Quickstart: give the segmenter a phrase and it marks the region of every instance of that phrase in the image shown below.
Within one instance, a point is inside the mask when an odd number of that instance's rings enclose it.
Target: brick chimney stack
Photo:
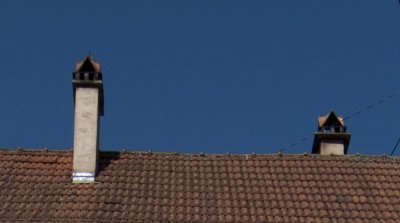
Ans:
[[[343,155],[347,154],[347,152],[350,140],[351,134],[347,132],[347,128],[345,125],[343,118],[336,115],[332,110],[330,113],[324,116],[318,116],[318,130],[315,134],[313,147],[311,152],[315,154],[328,155],[332,154],[335,155]]]
[[[95,181],[99,148],[99,138],[100,116],[103,116],[104,112],[104,107],[102,73],[100,71],[100,64],[96,63],[91,56],[87,56],[84,60],[78,63],[74,72],[73,73],[73,89],[75,106],[74,127],[73,163],[73,172],[72,181],[75,183],[91,183]]]

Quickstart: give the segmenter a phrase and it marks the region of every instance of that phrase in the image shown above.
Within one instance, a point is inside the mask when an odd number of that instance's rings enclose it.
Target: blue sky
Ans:
[[[340,115],[345,116],[362,109],[380,99],[400,90],[400,6],[397,0],[352,0],[322,1],[318,0],[254,1],[181,1],[0,1],[0,148],[16,147],[70,149],[73,142],[73,98],[71,80],[75,64],[86,56],[90,50],[95,60],[101,64],[104,78],[105,98],[105,115],[101,121],[101,146],[103,150],[140,150],[218,153],[273,153],[306,136],[311,136],[317,127],[316,117],[333,109]],[[350,119],[346,123],[352,136],[348,153],[379,154],[390,153],[400,135],[399,126],[400,95]],[[311,152],[312,139],[285,150],[285,154]]]

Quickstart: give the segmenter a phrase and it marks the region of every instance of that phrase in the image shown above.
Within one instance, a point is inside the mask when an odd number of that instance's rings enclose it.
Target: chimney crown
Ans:
[[[75,70],[73,73],[73,81],[72,79],[74,93],[77,87],[90,87],[99,89],[99,110],[100,116],[104,116],[104,100],[103,81],[102,74],[100,70],[100,64],[95,61],[91,56],[88,56],[83,60],[75,65]],[[75,100],[75,93],[74,95],[74,102]]]
[[[338,116],[334,111],[332,111],[324,116],[318,116],[318,129],[315,133],[314,144],[313,143],[312,153],[317,154],[326,155],[330,154],[341,155],[347,154],[348,147],[350,140],[351,135],[347,131],[347,126],[345,125],[343,117]]]
[[[87,56],[84,60],[76,64],[75,72],[95,72],[99,73],[100,71],[100,64],[94,61],[92,57],[91,56]]]
[[[346,132],[347,128],[344,122],[343,117],[337,116],[335,112],[333,111],[331,111],[331,112],[324,116],[319,116],[318,119],[318,132],[335,133],[342,133]]]

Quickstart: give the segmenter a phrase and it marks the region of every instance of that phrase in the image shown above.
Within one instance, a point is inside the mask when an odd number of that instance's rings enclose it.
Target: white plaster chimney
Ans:
[[[75,183],[91,183],[95,181],[95,179],[99,149],[99,138],[100,118],[104,113],[103,85],[102,78],[102,74],[100,71],[100,65],[94,61],[92,57],[88,56],[85,59],[76,65],[76,69],[73,73],[73,87],[75,107],[74,126],[73,164],[73,170],[72,181]]]
[[[347,154],[348,147],[350,140],[351,134],[347,132],[347,127],[345,126],[343,118],[336,115],[332,110],[330,113],[324,116],[318,116],[318,130],[315,134],[313,148],[311,152],[315,154],[328,155],[343,155]]]

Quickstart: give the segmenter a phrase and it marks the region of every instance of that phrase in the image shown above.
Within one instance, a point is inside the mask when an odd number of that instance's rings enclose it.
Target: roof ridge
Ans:
[[[280,152],[276,153],[202,153],[204,152],[196,153],[174,152],[169,152],[146,150],[126,150],[124,149],[119,151],[115,150],[100,150],[100,153],[105,154],[129,154],[166,155],[189,156],[200,157],[204,156],[211,157],[246,157],[246,158],[266,156],[275,157],[297,157],[301,156],[318,157],[323,157],[327,158],[329,157],[343,159],[351,158],[355,157],[364,158],[384,158],[400,160],[400,156],[391,156],[384,154],[379,155],[375,154],[362,154],[334,155],[325,155],[306,153],[284,153]],[[50,149],[46,147],[42,148],[26,148],[18,147],[16,148],[0,148],[0,153],[16,153],[35,154],[46,155],[67,154],[72,153],[72,149]]]

